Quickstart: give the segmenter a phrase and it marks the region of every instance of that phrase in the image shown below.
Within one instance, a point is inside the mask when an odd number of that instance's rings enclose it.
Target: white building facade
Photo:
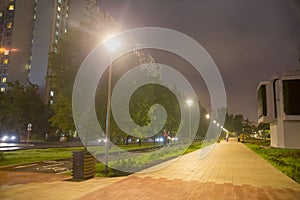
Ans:
[[[294,71],[275,77],[268,81],[260,82],[257,90],[258,104],[258,123],[270,123],[271,145],[272,147],[300,149],[300,71]]]

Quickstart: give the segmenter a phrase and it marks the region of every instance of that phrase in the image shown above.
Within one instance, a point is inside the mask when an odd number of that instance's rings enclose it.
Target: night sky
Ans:
[[[256,91],[259,81],[268,80],[278,73],[290,70],[300,69],[297,48],[300,43],[300,0],[294,0],[196,0],[109,0],[100,0],[98,4],[106,10],[123,26],[124,30],[138,27],[153,26],[173,29],[181,32],[191,37],[199,42],[208,52],[214,60],[222,74],[227,93],[228,109],[230,113],[241,114],[256,122],[257,111],[256,110]]]

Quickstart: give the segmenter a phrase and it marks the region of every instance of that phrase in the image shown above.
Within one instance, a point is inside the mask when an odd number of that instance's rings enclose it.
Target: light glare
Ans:
[[[121,42],[116,39],[117,38],[111,37],[109,38],[104,41],[104,45],[107,47],[110,52],[114,52],[115,50],[121,46]]]
[[[189,98],[186,102],[188,106],[191,106],[193,104],[193,100],[190,99]]]

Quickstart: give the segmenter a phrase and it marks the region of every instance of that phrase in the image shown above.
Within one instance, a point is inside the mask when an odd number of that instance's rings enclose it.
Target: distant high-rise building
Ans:
[[[96,0],[6,0],[1,0],[0,5],[0,92],[5,92],[8,87],[8,82],[13,82],[17,80],[24,85],[30,82],[38,85],[40,89],[40,96],[47,99],[53,94],[47,86],[46,76],[52,73],[48,71],[48,58],[49,52],[57,52],[57,45],[60,37],[67,32],[69,27],[79,27],[85,24],[93,24],[94,30],[99,30],[103,33],[104,29],[108,33],[112,33],[121,30],[120,25],[106,12],[98,7]]]
[[[0,54],[1,52],[0,61],[0,91],[4,93],[7,89],[9,80],[11,82],[17,80],[24,84],[28,82],[29,69],[31,65],[32,49],[32,32],[34,27],[36,3],[36,1],[32,0],[23,1],[21,0],[18,1],[14,0],[0,0]]]
[[[37,0],[37,10],[36,15],[35,26],[33,34],[32,63],[30,70],[30,74],[29,81],[39,86],[40,92],[41,97],[48,103],[48,98],[50,94],[50,90],[47,86],[47,80],[46,78],[48,74],[48,60],[49,52],[57,52],[57,45],[60,37],[67,33],[67,23],[69,16],[69,0],[55,0],[49,1]]]
[[[0,5],[0,51],[1,55],[0,76],[1,80],[0,85],[0,91],[5,92],[8,87],[8,82],[13,82],[17,80],[24,85],[29,82],[39,85],[41,96],[44,97],[45,91],[49,51],[56,51],[55,44],[57,45],[58,37],[65,33],[67,27],[66,23],[68,16],[68,0],[54,0],[50,1],[38,0],[1,0]]]

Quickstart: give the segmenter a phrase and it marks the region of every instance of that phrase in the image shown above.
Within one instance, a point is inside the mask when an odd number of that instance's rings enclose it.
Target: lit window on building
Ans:
[[[58,6],[57,9],[58,12],[62,11],[61,10],[60,6]]]
[[[65,28],[64,33],[67,33],[67,29],[66,30]]]
[[[57,30],[55,33],[56,36],[59,36],[59,32]]]
[[[57,52],[57,48],[55,46],[54,51],[56,54]]]
[[[61,0],[58,0],[58,3],[61,4],[62,3]]]
[[[7,82],[7,78],[5,77],[3,77],[1,81],[2,83],[6,83]]]
[[[3,17],[3,12],[0,12],[0,17]]]
[[[0,52],[3,53],[5,50],[5,48],[0,48]]]
[[[14,5],[9,5],[8,10],[13,11],[14,9]]]
[[[67,19],[69,16],[67,12],[66,17]]]
[[[34,21],[36,19],[36,15],[34,15],[33,17]]]
[[[5,88],[3,87],[1,87],[0,90],[0,92],[5,92]]]
[[[4,58],[2,63],[4,64],[8,64],[9,63],[9,59],[8,58]]]
[[[50,97],[54,97],[54,91],[50,91]]]
[[[60,24],[59,26],[59,23],[56,23],[56,27],[59,28]]]
[[[53,100],[50,100],[50,105],[53,105]]]
[[[54,42],[56,43],[54,44],[58,44],[58,40],[56,38]]]
[[[3,55],[6,55],[4,56],[9,55],[9,50],[4,50]]]
[[[61,15],[57,14],[57,19],[60,20],[60,16]]]
[[[7,23],[7,28],[10,29],[12,28],[12,22],[8,22],[10,23]]]

